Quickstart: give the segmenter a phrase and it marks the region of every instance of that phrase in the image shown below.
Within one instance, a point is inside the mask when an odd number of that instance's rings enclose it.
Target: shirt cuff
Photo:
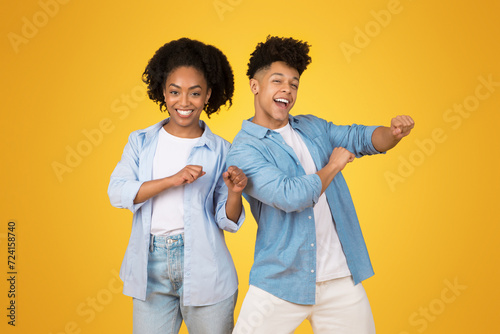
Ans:
[[[382,126],[366,126],[365,135],[365,142],[369,144],[367,146],[367,150],[366,154],[369,155],[380,154],[384,154],[387,152],[381,152],[376,149],[373,145],[372,139],[373,133],[377,128]]]
[[[121,198],[123,207],[127,208],[133,212],[135,212],[141,207],[143,203],[134,204],[134,200],[143,182],[137,181],[130,181],[126,183],[123,186],[121,194]]]
[[[237,232],[241,226],[246,217],[245,213],[245,209],[242,205],[242,210],[239,218],[237,222],[236,223],[229,219],[226,214],[225,205],[223,205],[219,210],[217,217],[219,217],[217,221],[217,226],[218,224],[219,228],[232,233]]]

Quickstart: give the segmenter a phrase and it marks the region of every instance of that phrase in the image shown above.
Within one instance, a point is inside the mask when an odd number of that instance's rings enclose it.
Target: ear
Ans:
[[[253,78],[251,78],[249,84],[250,84],[250,88],[253,94],[256,95],[258,94],[259,90],[259,81],[257,79]]]
[[[210,100],[211,92],[212,92],[211,88],[208,88],[206,99],[205,104],[208,104],[209,98]]]

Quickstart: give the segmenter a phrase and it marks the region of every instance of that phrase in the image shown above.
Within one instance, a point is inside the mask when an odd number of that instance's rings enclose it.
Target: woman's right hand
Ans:
[[[177,173],[169,177],[171,180],[173,187],[179,186],[185,184],[189,184],[193,182],[207,173],[203,171],[203,167],[198,165],[187,165]]]

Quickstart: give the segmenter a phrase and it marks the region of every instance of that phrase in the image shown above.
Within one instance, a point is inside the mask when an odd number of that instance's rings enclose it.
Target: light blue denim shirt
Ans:
[[[311,305],[315,303],[316,273],[316,237],[313,207],[318,201],[322,187],[321,180],[317,174],[307,175],[291,147],[287,145],[279,133],[245,120],[241,130],[235,138],[228,154],[227,163],[237,165],[248,176],[248,184],[244,191],[258,225],[253,266],[250,273],[250,284],[258,287],[280,298],[294,303]],[[360,125],[338,126],[311,115],[289,116],[289,123],[301,136],[308,148],[318,171],[326,165],[335,147],[344,147],[359,157],[366,155],[380,153],[373,147],[371,139],[375,126],[369,127]],[[355,284],[373,275],[372,267],[348,187],[341,173],[338,173],[325,192],[341,243]]]
[[[225,208],[228,191],[221,174],[226,170],[225,162],[230,143],[211,132],[204,122],[200,120],[200,125],[205,131],[189,155],[188,164],[201,165],[206,174],[191,184],[186,184],[184,194],[184,268],[183,299],[184,305],[200,306],[213,304],[232,296],[237,289],[238,282],[235,267],[225,242],[223,230],[236,233],[245,217],[244,210],[236,224],[227,218]],[[119,275],[124,283],[124,294],[142,300],[146,299],[148,253],[149,249],[152,211],[152,199],[138,204],[132,203],[142,183],[152,179],[153,163],[160,129],[170,119],[167,119],[145,129],[136,131],[131,134],[120,161],[112,173],[108,190],[108,194],[112,205],[119,208],[126,208],[133,212],[132,232]]]

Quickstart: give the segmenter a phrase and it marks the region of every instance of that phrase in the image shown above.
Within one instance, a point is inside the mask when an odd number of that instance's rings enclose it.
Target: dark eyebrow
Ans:
[[[271,76],[276,75],[284,77],[284,74],[277,72],[276,73],[272,73]],[[298,80],[296,81],[300,81],[299,78],[298,78],[294,76],[293,79]]]
[[[198,88],[202,89],[203,88],[199,85],[194,85],[196,86],[189,87],[189,90],[196,89],[194,88]],[[172,83],[168,86],[172,86],[176,88],[181,89],[181,87],[173,83]]]

